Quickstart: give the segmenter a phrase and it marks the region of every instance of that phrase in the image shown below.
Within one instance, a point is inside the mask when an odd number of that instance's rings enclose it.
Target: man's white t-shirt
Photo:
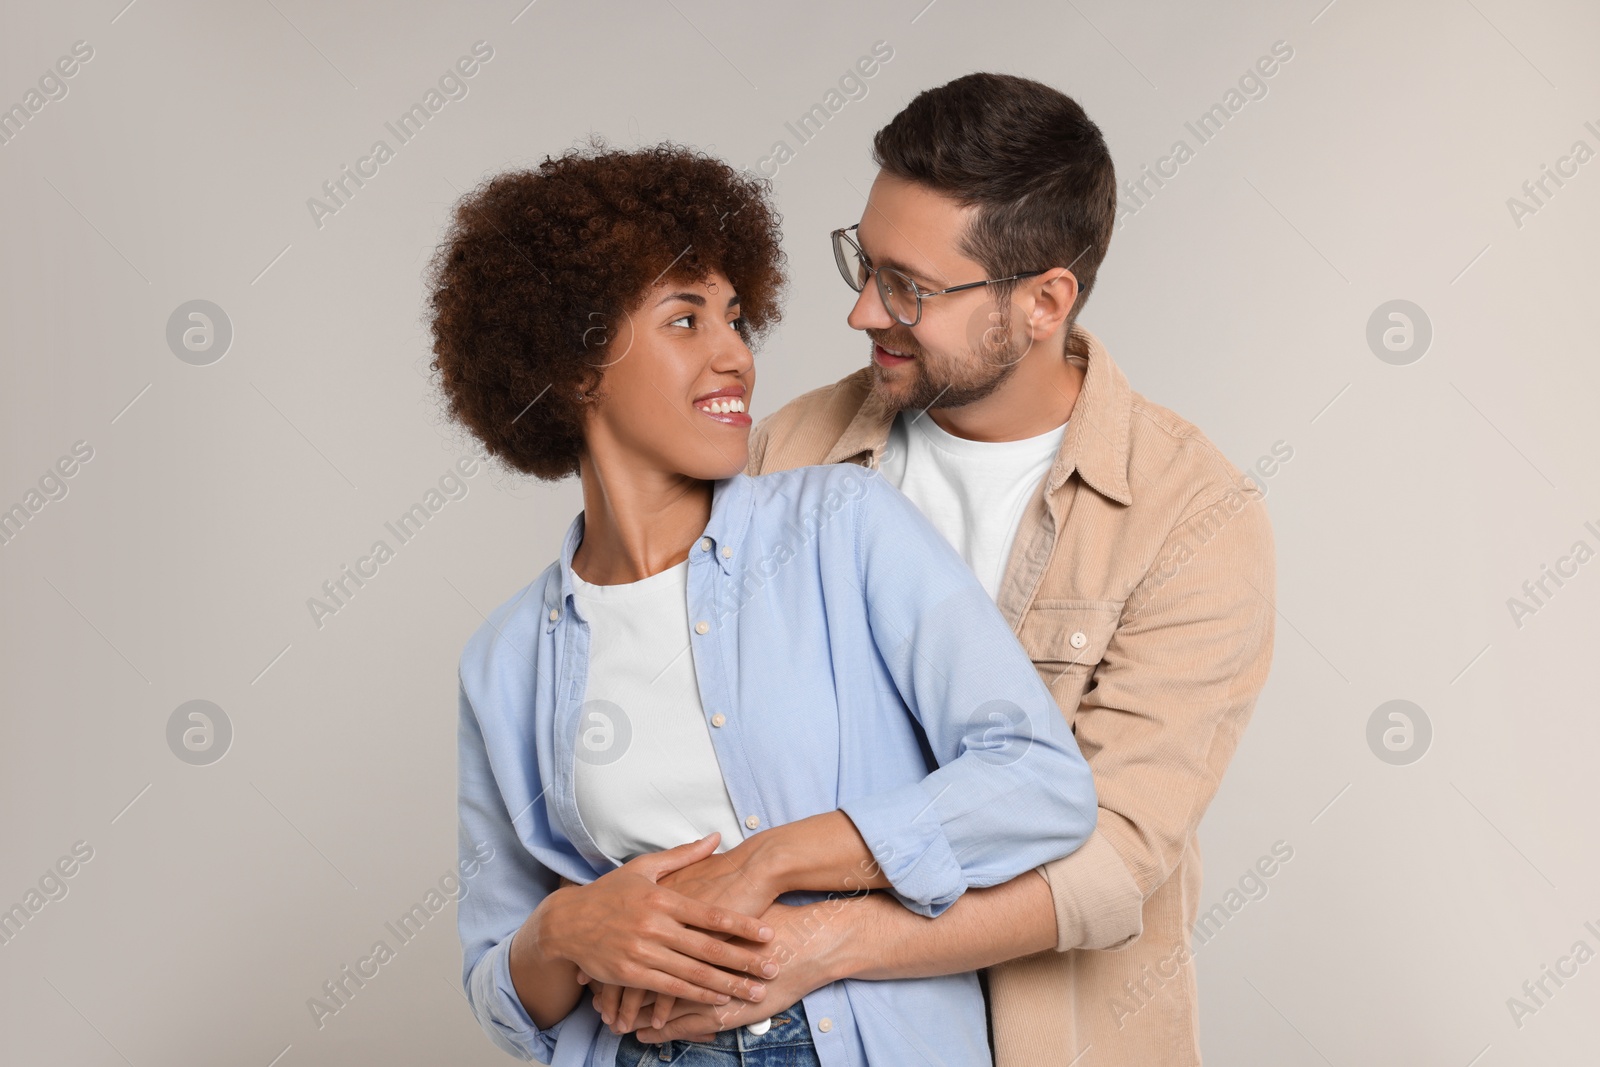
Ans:
[[[893,424],[879,470],[913,502],[965,559],[992,598],[996,597],[1024,510],[1058,454],[1068,423],[1031,438],[1001,442],[974,441],[953,435],[939,427],[927,413],[916,409],[900,411]]]
[[[696,840],[715,830],[722,834],[716,850],[723,853],[745,839],[721,773],[696,682],[687,605],[688,560],[634,583],[594,586],[573,573],[574,595],[590,627],[591,653],[575,763],[574,790],[581,821],[604,853],[619,864],[645,852],[659,851]]]

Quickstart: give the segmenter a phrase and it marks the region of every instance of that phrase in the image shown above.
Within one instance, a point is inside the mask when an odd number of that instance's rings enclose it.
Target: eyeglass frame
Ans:
[[[859,294],[865,287],[865,282],[858,286],[850,276],[845,263],[840,240],[848,241],[861,260],[863,267],[873,276],[882,303],[886,311],[896,322],[909,327],[919,325],[922,312],[922,301],[927,298],[1005,282],[1014,281],[1046,273],[1054,268],[1027,271],[1005,277],[961,284],[930,292],[923,292],[915,282],[903,272],[894,268],[873,266],[859,243],[849,236],[848,231],[858,229],[860,223],[831,231],[830,235],[837,267],[849,286]],[[890,299],[881,272],[886,270],[903,278],[916,299],[916,316],[912,322],[905,323],[890,305]]]

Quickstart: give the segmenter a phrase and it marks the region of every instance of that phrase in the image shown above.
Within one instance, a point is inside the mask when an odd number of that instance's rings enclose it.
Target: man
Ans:
[[[874,138],[879,169],[859,225],[833,235],[841,272],[859,292],[848,321],[874,343],[870,366],[796,399],[754,428],[749,469],[753,475],[807,464],[853,462],[880,471],[925,511],[984,581],[1055,696],[1094,772],[1100,806],[1096,831],[1079,851],[1004,885],[969,891],[939,919],[927,920],[872,895],[839,911],[826,935],[810,938],[784,973],[822,978],[915,976],[986,967],[997,1067],[1199,1065],[1196,979],[1188,948],[1203,873],[1195,835],[1268,675],[1274,636],[1275,569],[1272,534],[1260,493],[1195,426],[1135,392],[1098,339],[1075,322],[1107,250],[1115,219],[1114,167],[1100,132],[1074,101],[1037,81],[975,73],[919,95]],[[655,1035],[682,1036],[701,1028],[677,1019]]]

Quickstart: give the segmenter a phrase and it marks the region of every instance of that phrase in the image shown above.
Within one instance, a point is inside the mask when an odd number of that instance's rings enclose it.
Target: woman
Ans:
[[[510,466],[551,482],[579,474],[584,498],[557,561],[490,615],[460,656],[459,799],[463,872],[473,869],[459,903],[464,989],[481,1024],[499,1047],[521,1058],[604,1067],[673,1058],[602,1021],[581,981],[630,987],[629,1016],[649,991],[660,1021],[676,997],[708,1004],[759,1000],[785,956],[783,942],[845,894],[882,890],[921,915],[937,916],[968,888],[998,884],[1077,849],[1092,831],[1097,810],[1090,772],[1048,691],[975,575],[912,504],[871,472],[852,465],[810,467],[754,478],[744,474],[755,368],[748,343],[776,323],[783,279],[776,221],[761,184],[700,153],[667,144],[629,153],[594,147],[490,180],[460,203],[430,271],[434,363],[452,414]],[[956,1063],[989,1062],[983,999],[975,972],[911,980],[833,982],[791,1004],[774,1004],[772,1019],[690,1046],[694,1063],[817,1064],[822,1041],[830,1063],[895,1064],[923,1043]]]

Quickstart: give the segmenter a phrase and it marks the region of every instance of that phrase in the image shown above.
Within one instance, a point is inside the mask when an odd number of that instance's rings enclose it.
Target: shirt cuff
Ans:
[[[557,1040],[563,1027],[572,1018],[570,1014],[550,1027],[541,1029],[530,1017],[516,992],[509,970],[509,955],[513,934],[487,950],[471,973],[469,999],[480,1024],[494,1043],[504,1051],[519,1058],[548,1064],[553,1062]]]
[[[1057,952],[1079,949],[1116,949],[1128,945],[1142,933],[1143,896],[1122,858],[1105,834],[1096,829],[1081,848],[1067,856],[1036,868],[1049,884],[1057,921]]]
[[[856,827],[891,886],[889,890],[905,908],[926,917],[938,917],[967,889],[966,877],[953,852],[931,798],[920,783],[911,783],[894,789],[845,802],[840,806]]]

